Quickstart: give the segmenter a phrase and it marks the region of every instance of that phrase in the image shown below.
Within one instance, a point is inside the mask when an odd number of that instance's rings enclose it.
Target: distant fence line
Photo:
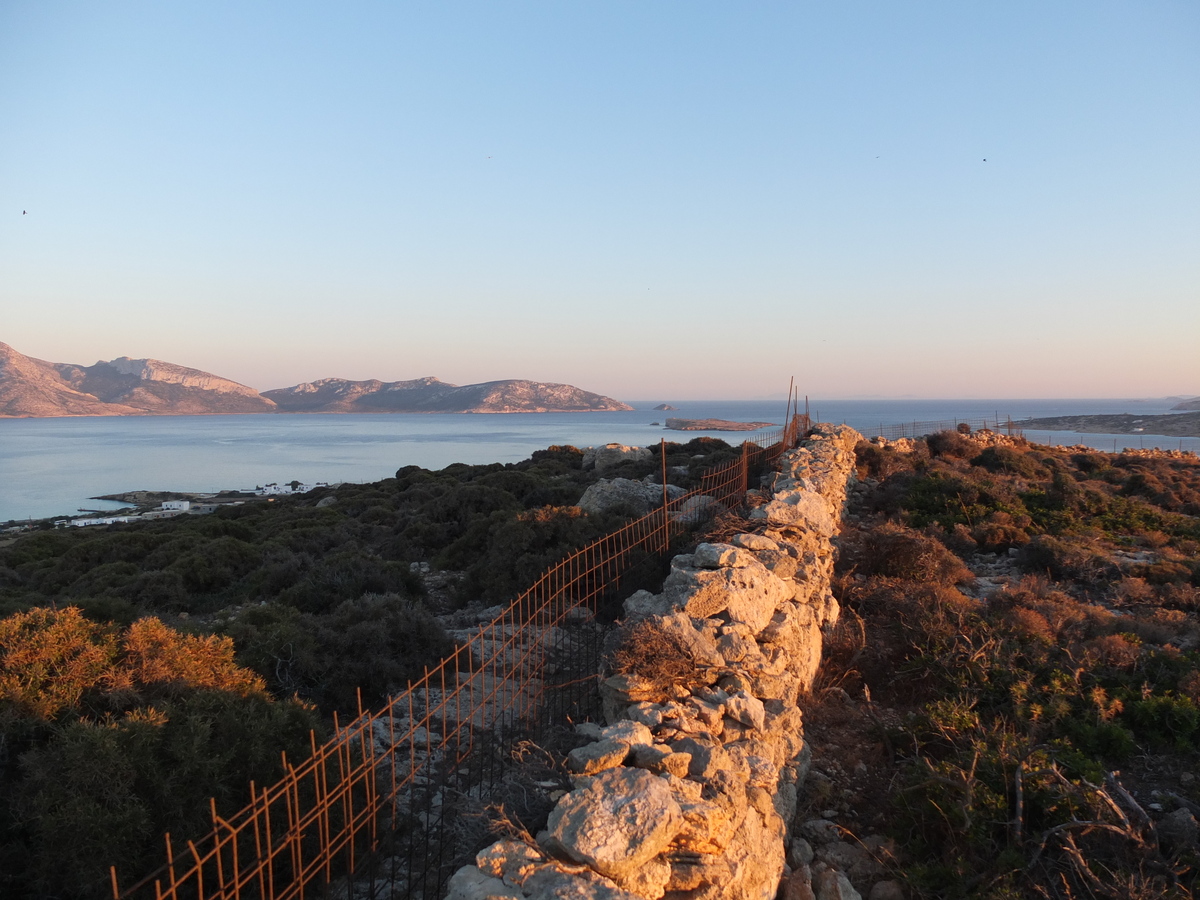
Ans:
[[[862,429],[867,438],[878,436],[890,440],[905,438],[916,438],[948,430],[958,430],[960,426],[967,426],[971,431],[988,430],[1004,433],[1013,436],[1021,436],[1023,432],[1021,428],[1009,418],[1002,419],[997,415],[993,418],[976,418],[970,419],[958,418],[935,421],[917,421],[885,425],[881,423],[876,430],[870,427]]]
[[[464,815],[482,810],[504,778],[510,744],[517,737],[535,738],[551,727],[597,714],[595,689],[603,631],[596,614],[622,597],[648,563],[656,569],[677,536],[720,511],[742,504],[754,473],[774,464],[811,426],[806,416],[793,415],[782,428],[744,441],[738,458],[704,473],[699,487],[567,556],[548,570],[495,619],[381,709],[364,712],[344,727],[334,715],[334,736],[320,747],[311,735],[311,756],[297,763],[283,756],[284,777],[268,788],[250,784],[250,804],[226,818],[211,803],[212,830],[183,846],[164,835],[166,864],[133,885],[121,888],[115,866],[110,873],[113,900],[301,900],[305,897],[374,898],[438,898],[449,876],[463,863]]]

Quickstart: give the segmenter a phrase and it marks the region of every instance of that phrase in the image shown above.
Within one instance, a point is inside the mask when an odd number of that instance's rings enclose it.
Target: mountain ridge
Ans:
[[[509,379],[459,386],[431,377],[391,382],[326,378],[261,393],[243,384],[204,371],[156,359],[122,357],[88,366],[51,362],[24,355],[0,341],[0,417],[122,416],[137,415],[196,415],[274,413],[485,413],[610,411],[633,409],[620,401],[565,384]]]

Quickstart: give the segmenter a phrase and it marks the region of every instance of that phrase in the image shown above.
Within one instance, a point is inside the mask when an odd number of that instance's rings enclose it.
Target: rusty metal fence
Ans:
[[[274,786],[250,785],[250,804],[225,817],[211,804],[212,829],[198,839],[180,842],[165,834],[165,865],[133,885],[121,886],[115,867],[110,873],[113,900],[288,900],[308,897],[365,898],[438,898],[449,876],[470,857],[470,818],[485,808],[504,775],[515,740],[536,737],[548,727],[596,716],[600,647],[605,631],[599,614],[630,591],[629,576],[648,560],[665,558],[674,538],[720,512],[742,504],[754,473],[767,469],[809,428],[807,416],[794,415],[783,428],[743,442],[739,457],[703,473],[700,486],[564,558],[448,657],[376,712],[362,711],[348,724],[334,717],[334,735],[302,760],[282,759],[284,775]]]
[[[962,425],[972,431],[989,430],[1006,433],[1011,436],[1020,436],[1023,432],[1010,418],[1001,419],[998,414],[993,418],[963,419],[959,418],[936,421],[917,421],[885,425],[881,423],[876,431],[873,427],[862,429],[864,436],[871,437],[879,436],[889,440],[895,440],[901,438],[916,438],[948,430],[958,430]]]

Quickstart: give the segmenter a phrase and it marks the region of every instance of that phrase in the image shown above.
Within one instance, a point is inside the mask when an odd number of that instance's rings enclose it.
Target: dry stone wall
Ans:
[[[561,796],[535,846],[512,840],[494,843],[450,879],[447,900],[636,900],[772,900],[791,871],[787,863],[791,827],[808,764],[799,698],[811,687],[821,659],[822,630],[836,621],[840,610],[830,590],[833,550],[859,434],[844,426],[819,426],[801,447],[785,455],[763,502],[750,515],[757,528],[675,558],[660,595],[641,591],[625,602],[626,623],[650,622],[696,662],[689,688],[664,699],[661,687],[634,671],[606,678],[601,687],[608,727],[585,722],[578,730],[592,741],[569,754],[573,788]],[[835,873],[802,885],[793,875],[782,893],[848,897]]]

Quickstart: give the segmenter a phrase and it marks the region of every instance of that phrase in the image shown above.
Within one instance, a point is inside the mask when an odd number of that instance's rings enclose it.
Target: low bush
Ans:
[[[840,547],[846,564],[861,574],[907,579],[929,583],[955,584],[972,580],[971,572],[963,562],[936,539],[900,524],[888,522],[873,528],[844,536]]]
[[[979,445],[958,431],[946,430],[925,437],[926,444],[932,456],[954,459],[966,459],[977,456],[979,452]]]
[[[98,898],[108,889],[108,867],[115,862],[141,869],[159,856],[164,830],[182,842],[208,829],[207,799],[214,796],[224,810],[245,804],[251,778],[267,784],[280,776],[279,752],[302,753],[318,723],[314,709],[296,701],[274,702],[258,674],[235,665],[231,639],[180,634],[154,618],[140,619],[124,630],[89,622],[76,607],[62,610],[35,609],[0,620],[0,720],[5,736],[0,762],[0,833],[5,836],[0,891],[6,897]]]

